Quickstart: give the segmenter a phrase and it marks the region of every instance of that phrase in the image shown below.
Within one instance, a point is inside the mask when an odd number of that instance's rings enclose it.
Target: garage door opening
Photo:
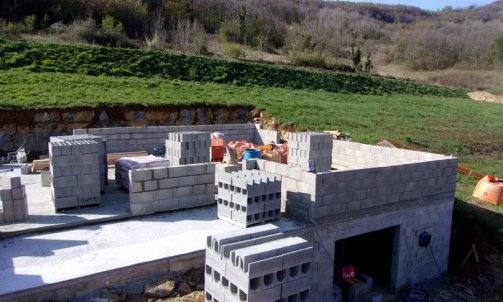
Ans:
[[[342,289],[343,298],[347,298],[348,287],[351,287],[353,281],[347,279],[353,277],[358,282],[363,281],[360,276],[365,275],[372,277],[373,288],[382,289],[392,287],[392,274],[395,234],[398,234],[399,227],[392,227],[336,241],[335,246],[334,282],[338,287]]]

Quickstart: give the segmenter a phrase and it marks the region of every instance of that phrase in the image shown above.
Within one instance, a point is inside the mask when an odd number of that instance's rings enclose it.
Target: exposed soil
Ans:
[[[132,105],[130,106],[109,106],[65,108],[27,109],[0,109],[0,156],[16,150],[22,145],[30,152],[30,159],[37,159],[39,154],[47,154],[47,144],[51,136],[68,135],[75,129],[89,128],[166,126],[177,125],[196,125],[242,123],[248,123],[251,119],[250,111],[254,108],[247,106],[219,106],[215,105],[209,106],[200,105],[184,106],[156,106]]]
[[[479,91],[474,91],[476,92],[472,92],[468,93],[468,95],[471,99],[475,100],[480,101],[490,102],[503,104],[503,96],[501,95],[496,95],[489,92]]]

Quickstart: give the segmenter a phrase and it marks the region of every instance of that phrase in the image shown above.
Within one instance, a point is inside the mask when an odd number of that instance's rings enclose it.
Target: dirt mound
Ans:
[[[479,101],[492,102],[499,103],[503,104],[503,96],[499,95],[495,95],[491,93],[482,91],[474,91],[476,92],[472,92],[468,93],[468,95],[471,99]]]

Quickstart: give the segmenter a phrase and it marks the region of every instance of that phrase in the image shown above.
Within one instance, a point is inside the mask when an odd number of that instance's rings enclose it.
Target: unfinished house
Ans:
[[[52,190],[56,209],[92,203],[108,209],[99,216],[94,208],[87,217],[72,212],[67,216],[29,215],[23,227],[33,225],[33,229],[59,221],[61,225],[95,219],[114,222],[106,226],[111,229],[118,220],[134,220],[133,226],[118,228],[125,232],[115,248],[107,246],[108,241],[86,244],[101,236],[81,238],[81,250],[89,246],[97,249],[95,261],[101,260],[99,268],[78,260],[84,268],[64,275],[58,273],[65,264],[56,260],[51,265],[54,284],[42,282],[49,279],[45,270],[38,273],[41,277],[29,284],[25,282],[7,282],[0,286],[0,300],[15,301],[23,297],[28,301],[26,287],[33,286],[30,298],[44,299],[69,298],[70,291],[58,290],[73,285],[83,292],[81,280],[92,277],[94,283],[86,283],[87,289],[123,281],[126,277],[139,278],[155,272],[205,266],[206,301],[380,301],[379,293],[386,290],[395,290],[411,284],[439,276],[447,271],[451,222],[457,171],[457,159],[449,156],[334,140],[326,133],[290,133],[288,164],[260,159],[245,161],[237,165],[210,163],[207,155],[209,133],[216,131],[224,133],[226,141],[244,139],[260,144],[279,141],[279,133],[262,129],[252,124],[232,125],[159,126],[151,127],[126,127],[74,130],[74,136],[51,142],[52,188],[44,188],[33,180],[27,188],[28,204],[46,198],[50,204]],[[165,149],[173,162],[171,166],[147,167],[129,170],[127,191],[118,189],[111,178],[103,194],[103,153],[160,150]],[[33,260],[30,273],[38,268],[40,260],[26,251],[27,256],[16,262],[18,266]],[[120,263],[100,252],[100,248],[114,250],[113,255],[127,255]],[[0,263],[0,279],[14,280],[10,266],[3,269]],[[21,251],[24,244],[13,239],[12,247]],[[129,233],[142,230],[145,220],[149,229],[131,237]],[[143,254],[144,245],[150,247],[156,258],[150,253]],[[51,247],[48,243],[46,253],[51,260]],[[156,235],[151,241],[144,234]],[[128,255],[133,245],[136,252]],[[183,150],[190,150],[190,154],[183,154]],[[69,247],[60,253],[73,250]],[[88,231],[81,236],[90,236]]]

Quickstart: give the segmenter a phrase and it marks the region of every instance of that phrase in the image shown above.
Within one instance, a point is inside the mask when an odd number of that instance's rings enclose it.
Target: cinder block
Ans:
[[[51,185],[51,172],[48,170],[45,170],[41,171],[41,183],[42,187],[50,187]]]
[[[58,198],[54,198],[53,201],[54,205],[56,210],[78,207],[78,201],[77,196],[73,196]]]
[[[81,175],[77,176],[77,183],[79,186],[84,185],[95,185],[98,187],[98,191],[100,187],[100,181],[99,174],[90,174],[88,175]]]
[[[156,180],[151,180],[149,181],[145,181],[143,186],[145,191],[151,191],[158,190],[158,181]]]
[[[20,188],[21,186],[21,178],[19,177],[6,177],[2,179],[1,184],[4,190],[5,189],[11,189]]]
[[[129,192],[131,193],[135,193],[142,192],[143,190],[143,182],[131,182],[129,188]]]
[[[11,201],[12,199],[12,193],[10,189],[0,189],[0,200],[5,201]]]
[[[159,211],[170,211],[180,209],[180,203],[178,199],[168,199],[166,200],[162,200],[158,201],[159,205],[157,206],[159,207]]]
[[[165,167],[160,167],[158,168],[154,168],[153,171],[154,178],[157,179],[167,178],[168,176],[168,169]]]
[[[162,189],[174,188],[179,186],[179,178],[168,178],[164,179],[160,179],[159,182],[159,188]]]
[[[140,169],[136,170],[130,170],[129,173],[129,177],[130,181],[134,182],[150,180],[154,177],[153,176],[152,169]]]
[[[63,177],[53,177],[52,180],[52,187],[57,188],[67,187],[72,186],[76,186],[77,184],[77,177],[75,176],[65,176]]]
[[[62,187],[54,188],[54,186],[51,190],[52,192],[52,196],[56,198],[68,197],[77,195],[77,186],[65,186],[67,187]]]
[[[154,201],[154,195],[153,191],[148,191],[150,192],[132,193],[130,193],[130,203],[148,203]]]
[[[150,214],[155,212],[159,209],[158,203],[154,202],[150,203],[130,203],[130,210],[133,215],[139,215]]]

